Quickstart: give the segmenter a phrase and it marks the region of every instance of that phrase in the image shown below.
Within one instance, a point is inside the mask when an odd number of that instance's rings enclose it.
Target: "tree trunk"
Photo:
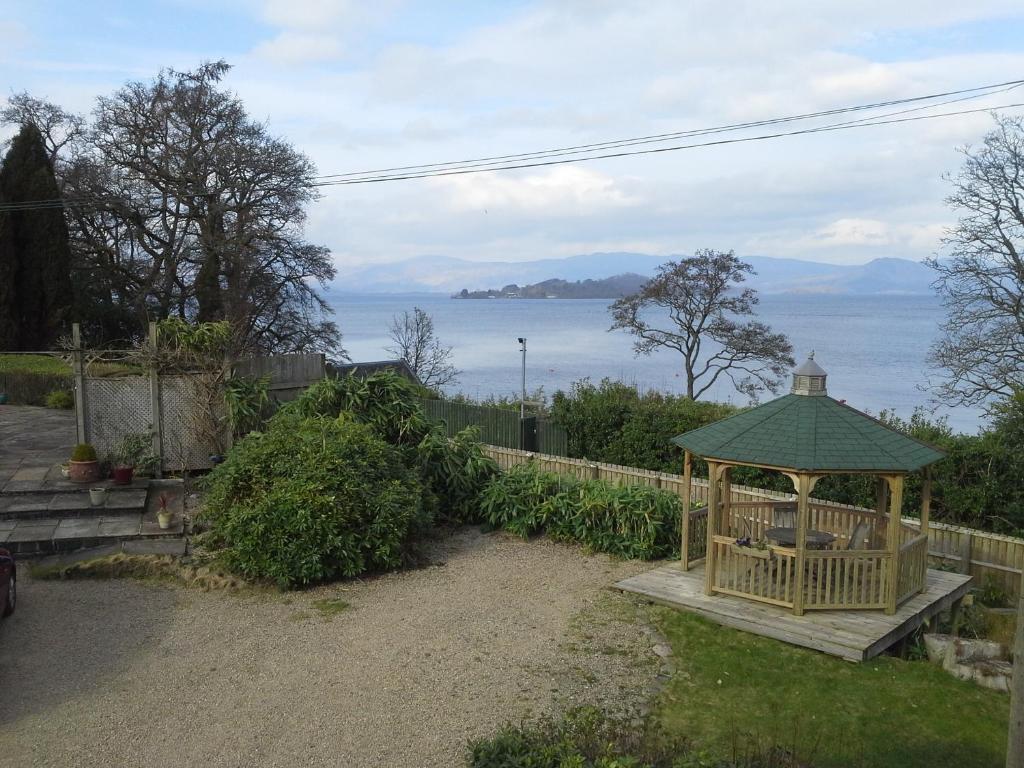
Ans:
[[[1024,575],[1023,573],[1018,597],[1016,633],[1013,648],[1013,665],[1011,689],[1011,701],[1007,753],[1006,768],[1024,768]]]

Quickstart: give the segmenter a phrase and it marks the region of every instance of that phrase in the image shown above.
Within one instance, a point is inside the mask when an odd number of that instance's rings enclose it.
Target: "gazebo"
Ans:
[[[705,563],[705,593],[732,595],[792,609],[797,616],[808,610],[882,609],[889,614],[926,587],[930,493],[929,466],[945,455],[939,450],[903,434],[827,395],[826,372],[812,358],[794,371],[790,394],[672,439],[684,449],[684,510],[682,533],[683,569]],[[819,501],[811,497],[816,481],[830,474],[865,474],[877,477],[876,505],[873,510]],[[793,480],[795,500],[752,499],[749,494],[734,492],[729,472],[739,465],[779,471]],[[905,478],[916,471],[924,474],[919,527],[901,521]],[[708,467],[707,507],[691,510],[691,463],[694,456],[705,459]]]

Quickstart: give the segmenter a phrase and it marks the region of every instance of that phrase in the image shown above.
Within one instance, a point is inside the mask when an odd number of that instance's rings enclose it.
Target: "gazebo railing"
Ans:
[[[793,507],[794,501],[732,501],[727,508],[720,508],[717,529],[713,538],[713,588],[716,592],[744,597],[786,607],[794,607],[797,602],[797,583],[803,581],[803,591],[800,602],[804,610],[847,609],[885,609],[892,593],[892,552],[886,548],[888,517],[873,511],[815,503],[809,509],[808,529],[836,537],[828,546],[817,549],[805,548],[803,578],[796,578],[797,549],[768,542],[767,529],[781,525],[776,513],[780,506]],[[895,589],[898,605],[924,589],[927,569],[927,538],[909,526],[901,525]],[[691,563],[706,553],[696,554],[694,519],[691,513]],[[753,546],[744,546],[737,541],[748,538]],[[706,524],[706,511],[700,510],[700,519]],[[856,538],[865,537],[861,542],[851,542],[859,528]]]
[[[804,607],[809,610],[834,609],[880,609],[885,607],[888,594],[889,565],[892,553],[879,550],[833,550],[806,551],[805,560],[806,569]]]
[[[687,567],[698,565],[706,559],[707,545],[708,506],[704,506],[689,511],[689,534],[686,542],[687,552]]]
[[[928,551],[928,534],[919,534],[902,545],[900,550],[898,566],[897,587],[897,604],[900,604],[922,590],[926,584]],[[908,530],[912,533],[918,533],[904,526],[904,533]]]
[[[749,598],[786,607],[794,607],[796,583],[795,573],[796,551],[779,547],[761,550],[750,547],[739,547],[733,537],[717,535],[713,539],[715,568],[714,579],[714,588],[717,592]]]

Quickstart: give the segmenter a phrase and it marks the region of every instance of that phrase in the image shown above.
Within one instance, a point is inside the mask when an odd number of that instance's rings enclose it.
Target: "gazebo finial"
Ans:
[[[827,372],[820,367],[814,360],[814,351],[812,350],[804,363],[794,371],[791,394],[810,396],[827,396],[826,386]]]

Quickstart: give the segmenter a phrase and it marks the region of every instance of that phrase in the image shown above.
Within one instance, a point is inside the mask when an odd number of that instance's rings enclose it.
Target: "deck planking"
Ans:
[[[675,563],[617,582],[616,589],[642,596],[654,602],[691,611],[722,625],[858,662],[872,658],[910,634],[928,620],[949,608],[968,592],[971,576],[928,569],[925,590],[904,602],[892,616],[880,610],[808,611],[802,616],[795,616],[789,609],[732,596],[719,594],[709,596],[704,594],[704,567],[685,572]]]

